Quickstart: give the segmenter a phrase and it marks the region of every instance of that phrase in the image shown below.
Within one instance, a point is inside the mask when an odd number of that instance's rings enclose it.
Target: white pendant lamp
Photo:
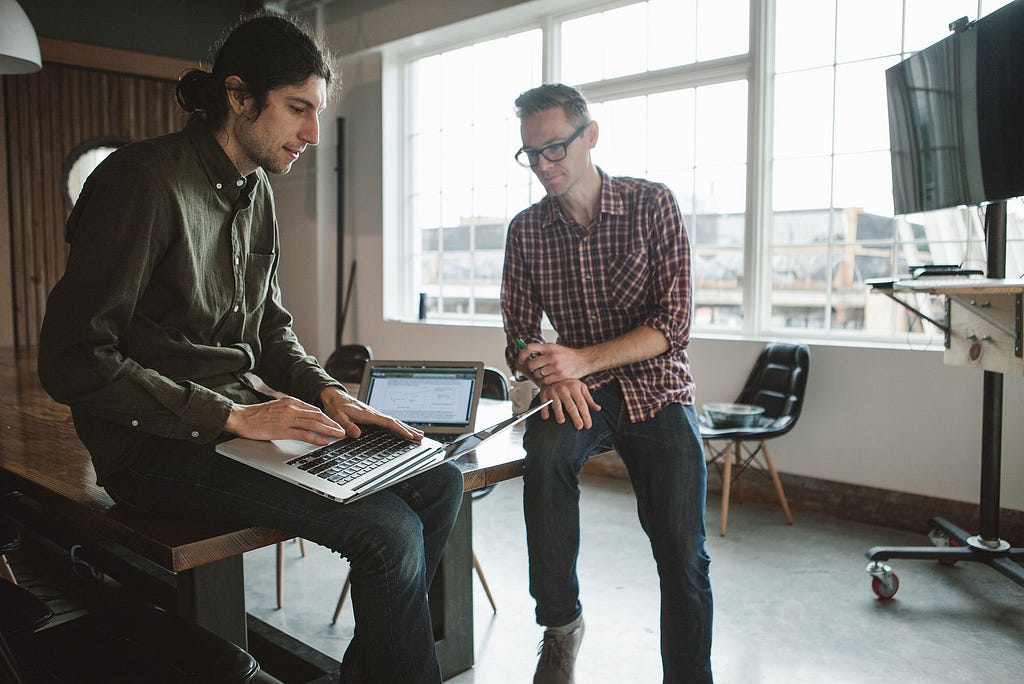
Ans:
[[[39,71],[43,66],[37,37],[31,22],[16,0],[0,0],[0,74],[23,74]]]

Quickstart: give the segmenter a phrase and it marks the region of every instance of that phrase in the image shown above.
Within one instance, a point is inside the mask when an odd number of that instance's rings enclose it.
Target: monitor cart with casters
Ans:
[[[974,367],[984,371],[982,418],[981,478],[979,503],[980,531],[975,536],[939,516],[931,519],[933,545],[918,547],[873,547],[866,552],[869,563],[866,570],[872,577],[872,588],[879,598],[891,599],[899,588],[899,579],[887,562],[892,559],[926,559],[948,564],[964,561],[985,563],[1024,587],[1024,548],[1014,547],[999,537],[1001,456],[1004,373],[1024,376],[1024,315],[1022,311],[1024,280],[1005,280],[1005,243],[1006,209],[1005,201],[987,205],[985,217],[988,277],[981,279],[961,277],[897,280],[874,287],[908,308],[914,309],[894,296],[901,293],[932,293],[946,296],[945,344],[944,363]]]

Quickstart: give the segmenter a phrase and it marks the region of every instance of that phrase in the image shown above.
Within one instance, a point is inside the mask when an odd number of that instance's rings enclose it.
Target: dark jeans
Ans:
[[[594,454],[614,448],[625,462],[636,497],[640,523],[650,540],[660,579],[661,599],[661,650],[665,683],[711,683],[710,657],[712,622],[712,596],[709,579],[709,558],[704,549],[705,527],[706,466],[694,407],[672,403],[648,422],[630,423],[618,383],[591,391],[602,411],[591,411],[594,427],[577,431],[569,421],[560,425],[552,418],[543,421],[538,414],[528,419],[524,443],[527,454],[524,475],[524,506],[530,562],[530,590],[537,603],[536,614],[539,625],[561,626],[582,614],[576,565],[580,543],[579,474],[586,460]]]
[[[350,559],[352,603],[356,622],[355,635],[343,658],[342,681],[406,682],[435,684],[441,681],[426,594],[459,510],[463,492],[462,475],[454,465],[446,464],[366,498],[343,505],[284,482],[214,453],[212,445],[193,445],[180,441],[152,437],[146,444],[142,455],[132,466],[109,477],[104,487],[116,502],[157,515],[182,515],[276,528],[327,547]]]

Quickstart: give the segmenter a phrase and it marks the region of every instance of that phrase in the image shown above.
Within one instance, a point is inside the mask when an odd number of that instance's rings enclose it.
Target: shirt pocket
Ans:
[[[607,271],[611,303],[615,308],[632,309],[642,304],[646,299],[649,276],[648,267],[648,256],[646,245],[642,243],[637,243],[628,251],[615,253],[609,258]]]
[[[250,313],[258,311],[263,307],[268,293],[276,256],[276,254],[249,253],[246,258],[246,268],[244,276],[244,306],[246,311]]]

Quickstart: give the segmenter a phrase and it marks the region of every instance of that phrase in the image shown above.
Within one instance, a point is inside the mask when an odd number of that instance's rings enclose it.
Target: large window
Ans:
[[[585,3],[550,3],[552,13],[510,20],[504,31],[465,29],[455,41],[448,30],[436,49],[423,51],[428,35],[402,56],[399,129],[403,138],[400,207],[394,226],[402,284],[386,304],[388,317],[410,318],[423,297],[428,319],[498,325],[498,300],[505,231],[512,216],[541,198],[544,189],[512,159],[521,142],[512,103],[519,93],[542,82],[565,82],[581,87],[601,128],[594,161],[612,175],[635,175],[666,183],[676,193],[692,243],[696,331],[848,338],[885,341],[934,339],[936,332],[885,297],[869,294],[865,279],[903,273],[913,264],[952,263],[984,268],[985,256],[980,213],[967,208],[897,218],[893,216],[884,69],[948,34],[947,24],[963,15],[973,19],[1006,4],[1006,0],[653,0],[642,2]],[[1019,198],[1009,203],[1007,275],[1024,273],[1024,205]]]

